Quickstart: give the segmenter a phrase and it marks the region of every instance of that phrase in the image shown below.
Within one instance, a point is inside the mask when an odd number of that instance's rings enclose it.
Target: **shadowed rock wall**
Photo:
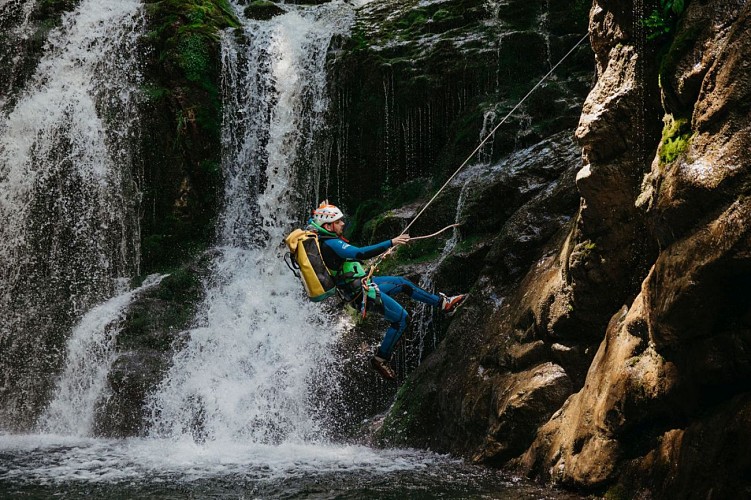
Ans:
[[[326,194],[352,213],[370,199],[376,205],[363,215],[365,219],[390,206],[386,199],[403,197],[404,183],[420,179],[422,190],[413,189],[410,200],[427,193],[432,178],[437,185],[469,155],[478,143],[481,131],[489,132],[586,31],[587,1],[577,1],[565,6],[552,2],[458,0],[433,2],[376,0],[359,9],[352,36],[332,50],[332,127],[335,132],[330,146],[329,177]],[[508,121],[481,152],[484,161],[497,160],[515,149],[531,146],[551,134],[575,125],[581,101],[591,81],[592,65],[586,46],[580,46],[561,71],[547,81]]]

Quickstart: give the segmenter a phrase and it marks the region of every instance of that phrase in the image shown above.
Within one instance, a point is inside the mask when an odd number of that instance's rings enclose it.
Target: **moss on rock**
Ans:
[[[430,190],[455,169],[478,144],[480,131],[503,118],[549,69],[586,31],[588,6],[579,1],[574,9],[516,1],[497,9],[480,0],[433,2],[377,0],[360,9],[351,37],[333,62],[335,102],[334,113],[347,131],[331,159],[332,179],[341,171],[344,183],[337,179],[337,190],[344,190],[339,202],[354,207],[367,200],[383,199],[384,193],[412,180],[421,180],[423,189]],[[495,159],[514,149],[530,145],[551,134],[577,124],[580,105],[590,86],[592,63],[588,48],[584,45],[571,56],[563,68],[497,131],[488,150]]]
[[[240,25],[227,0],[161,0],[147,2],[147,25],[144,93],[147,97],[143,109],[145,131],[142,146],[144,161],[143,175],[144,213],[142,224],[142,266],[145,273],[172,267],[177,263],[186,261],[206,248],[213,238],[221,183],[220,160],[221,100],[219,88],[220,67],[218,42],[221,30]]]
[[[665,126],[662,133],[662,137],[658,152],[658,156],[662,164],[668,164],[673,162],[688,149],[693,132],[691,131],[689,119],[683,118],[674,119],[672,115],[666,115],[665,120]]]
[[[203,282],[209,271],[211,255],[207,253],[193,263],[174,269],[157,285],[141,293],[130,305],[116,340],[118,354],[108,375],[108,381],[112,394],[97,411],[95,429],[97,434],[112,437],[124,437],[143,434],[146,425],[143,408],[149,395],[162,379],[170,364],[173,352],[181,347],[185,339],[185,332],[191,325],[196,315],[198,306],[204,296]],[[133,285],[139,285],[140,277]]]

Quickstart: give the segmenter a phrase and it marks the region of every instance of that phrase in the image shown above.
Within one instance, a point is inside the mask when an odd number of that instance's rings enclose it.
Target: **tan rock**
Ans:
[[[683,29],[694,27],[692,44],[675,64],[676,73],[665,101],[677,107],[687,105],[693,108],[692,128],[695,132],[686,151],[668,165],[656,157],[638,205],[645,209],[661,249],[631,306],[612,317],[604,339],[589,368],[584,386],[540,430],[533,444],[518,461],[521,467],[535,475],[578,487],[601,488],[616,482],[632,491],[672,498],[722,498],[750,491],[748,453],[749,379],[751,372],[751,234],[751,201],[748,197],[749,169],[751,78],[751,7],[747,2],[715,1],[692,3]],[[579,185],[589,211],[591,200],[606,199],[608,189],[597,186],[598,158],[594,142],[587,156],[593,163],[579,175]],[[607,123],[610,118],[594,101],[587,106],[580,128],[584,139],[608,135],[596,122]],[[612,84],[601,83],[601,89],[620,89],[618,77],[606,68],[622,66],[623,59],[606,65],[601,77],[613,78]],[[587,275],[574,273],[573,297]],[[609,34],[614,41],[623,35],[615,29]],[[602,106],[616,104],[617,99],[605,98]],[[617,142],[607,146],[606,152],[617,151]],[[608,214],[592,214],[594,219],[608,219]],[[678,31],[676,38],[690,39],[687,33]],[[609,53],[622,58],[623,53],[613,49]],[[605,250],[600,254],[607,258],[612,254]]]

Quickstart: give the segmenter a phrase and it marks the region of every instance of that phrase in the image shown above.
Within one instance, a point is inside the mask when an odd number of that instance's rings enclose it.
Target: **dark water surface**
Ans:
[[[470,465],[451,457],[415,450],[376,450],[361,446],[289,443],[276,446],[223,443],[200,445],[190,442],[149,439],[109,440],[38,435],[0,435],[0,498],[86,498],[119,499],[141,498],[164,499],[193,498],[378,499],[484,498],[489,499],[564,499],[580,497],[538,487],[498,471]]]

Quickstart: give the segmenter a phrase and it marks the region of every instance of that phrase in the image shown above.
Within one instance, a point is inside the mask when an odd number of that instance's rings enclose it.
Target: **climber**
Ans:
[[[391,276],[375,276],[369,279],[361,261],[380,255],[393,246],[409,243],[410,237],[407,233],[367,247],[355,247],[342,237],[345,225],[344,216],[340,209],[324,200],[313,212],[308,229],[318,233],[322,258],[334,278],[338,292],[346,302],[350,303],[362,313],[372,310],[382,314],[390,325],[379,347],[370,360],[371,367],[387,380],[395,380],[395,374],[389,364],[395,346],[406,327],[408,315],[406,311],[393,297],[400,293],[405,293],[413,299],[439,308],[444,314],[453,315],[466,298],[466,293],[450,297],[441,293],[437,295],[428,292],[403,277]]]

